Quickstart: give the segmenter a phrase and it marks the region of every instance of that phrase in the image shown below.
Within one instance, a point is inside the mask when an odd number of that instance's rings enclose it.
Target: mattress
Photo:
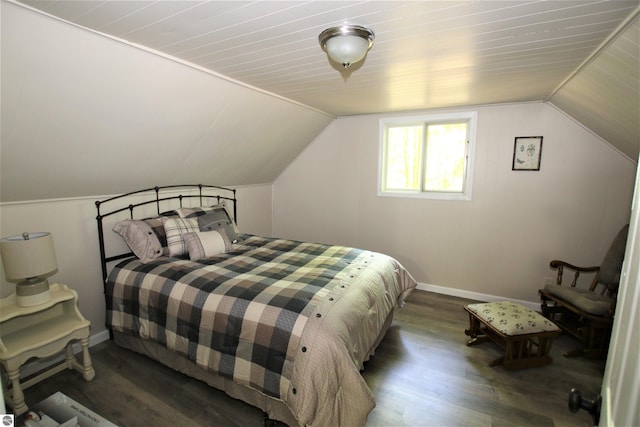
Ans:
[[[360,373],[363,364],[372,354],[389,324],[396,306],[402,306],[405,298],[416,287],[416,282],[397,260],[384,254],[347,247],[246,235],[226,253],[196,261],[165,257],[144,263],[136,259],[127,260],[114,267],[106,281],[107,322],[120,344],[148,355],[264,410],[273,418],[292,425],[363,425],[376,402]]]

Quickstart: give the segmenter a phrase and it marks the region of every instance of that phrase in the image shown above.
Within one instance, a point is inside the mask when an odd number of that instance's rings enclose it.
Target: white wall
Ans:
[[[81,312],[92,324],[92,336],[105,330],[105,309],[98,243],[95,201],[107,196],[9,203],[0,204],[0,237],[20,234],[25,231],[47,231],[52,233],[59,271],[49,279],[50,283],[65,283],[78,292]],[[271,235],[271,208],[272,192],[271,185],[237,186],[238,210],[238,224],[241,232],[263,235],[267,236]],[[5,297],[14,291],[16,285],[6,282],[0,265],[0,296]],[[112,246],[120,243],[120,239],[114,233],[106,231],[115,236]]]
[[[553,273],[547,266],[552,258],[561,258],[580,265],[598,264],[617,231],[629,218],[636,164],[550,105],[539,103],[472,108],[478,112],[475,173],[473,184],[473,198],[470,202],[389,198],[377,196],[379,118],[394,115],[372,115],[341,118],[333,122],[274,182],[273,234],[277,236],[361,247],[390,254],[404,264],[420,283],[431,286],[533,302],[538,300],[537,291]],[[541,171],[511,171],[514,137],[543,135]]]

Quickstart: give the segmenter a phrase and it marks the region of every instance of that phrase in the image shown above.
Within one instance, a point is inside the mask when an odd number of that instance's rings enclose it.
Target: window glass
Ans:
[[[408,126],[406,127],[391,127],[388,131],[387,165],[386,183],[385,188],[392,190],[414,190],[418,191],[420,188],[420,159],[422,158],[423,126]]]
[[[388,119],[382,119],[380,125],[380,142],[379,195],[387,196],[414,197],[466,200],[470,200],[473,140],[475,125],[475,113],[456,114]]]
[[[426,152],[425,158],[426,162],[424,187],[424,191],[464,192],[464,185],[465,163],[467,139],[467,123],[452,123],[450,124],[429,125],[427,129]]]

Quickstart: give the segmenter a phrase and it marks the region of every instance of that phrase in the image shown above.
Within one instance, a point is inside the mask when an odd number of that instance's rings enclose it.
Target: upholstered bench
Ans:
[[[552,359],[549,354],[553,341],[560,333],[559,327],[552,322],[536,312],[517,303],[507,301],[503,302],[497,302],[470,304],[464,307],[469,314],[470,328],[464,331],[471,338],[466,345],[471,345],[489,340],[494,342],[504,349],[505,355],[493,361],[488,366],[502,365],[507,369],[517,369],[544,365],[551,363]]]

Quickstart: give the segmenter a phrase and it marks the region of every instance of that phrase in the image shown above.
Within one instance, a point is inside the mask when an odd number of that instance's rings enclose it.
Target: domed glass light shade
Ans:
[[[375,37],[373,31],[364,27],[355,25],[342,25],[344,26],[328,28],[319,35],[319,41],[322,49],[326,51],[329,57],[334,61],[341,64],[345,69],[349,68],[351,64],[355,63],[363,59],[374,43]]]

